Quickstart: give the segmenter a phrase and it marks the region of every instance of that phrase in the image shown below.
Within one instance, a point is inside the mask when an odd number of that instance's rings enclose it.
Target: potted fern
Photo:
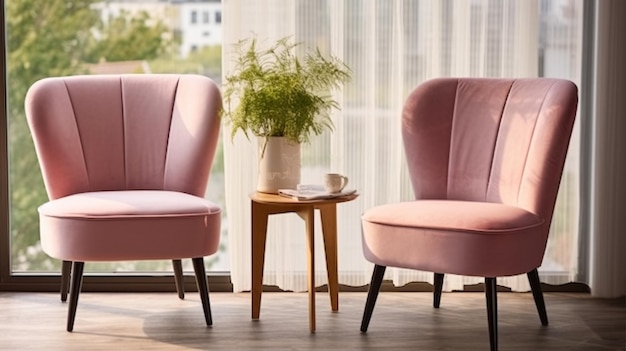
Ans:
[[[240,130],[249,138],[251,133],[257,137],[260,149],[259,158],[259,179],[257,191],[271,193],[276,193],[279,188],[295,188],[300,180],[300,144],[309,142],[312,135],[318,135],[327,130],[333,130],[331,111],[339,108],[337,101],[332,98],[331,91],[339,88],[350,79],[350,69],[336,57],[324,57],[319,50],[310,51],[299,57],[295,52],[299,43],[294,43],[289,36],[277,41],[267,49],[260,49],[256,38],[245,39],[236,44],[235,49],[237,60],[233,70],[225,76],[224,91],[225,108],[223,116],[226,123],[230,124],[232,137]]]

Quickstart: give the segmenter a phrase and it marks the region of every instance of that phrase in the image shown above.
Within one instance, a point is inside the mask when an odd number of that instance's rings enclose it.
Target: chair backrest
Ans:
[[[183,192],[204,197],[219,134],[222,103],[219,88],[210,78],[196,75],[152,74],[94,75],[45,78],[32,85],[27,94],[25,102],[26,113],[35,144],[48,196],[53,199],[80,192],[115,190],[167,190]]]
[[[403,114],[403,137],[409,170],[416,199],[445,199],[492,202],[516,206],[537,214],[549,223],[552,216],[576,112],[578,99],[576,86],[568,80],[543,78],[513,79],[471,78],[463,79],[443,78],[428,81],[417,87],[407,100]]]

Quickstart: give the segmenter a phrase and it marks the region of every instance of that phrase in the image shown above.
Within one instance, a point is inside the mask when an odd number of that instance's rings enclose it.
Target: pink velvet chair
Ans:
[[[562,172],[577,109],[577,87],[570,81],[544,78],[532,79],[465,79],[443,78],[425,82],[415,89],[407,99],[402,119],[402,134],[415,200],[378,206],[367,210],[362,217],[362,244],[365,257],[375,265],[360,331],[366,333],[386,267],[399,267],[434,272],[434,307],[439,308],[444,273],[485,277],[485,285],[491,350],[497,350],[497,316],[496,277],[527,274],[542,324],[547,326],[548,320],[537,270],[541,266]]]
[[[40,164],[49,201],[39,207],[41,247],[49,256],[63,260],[62,301],[66,298],[69,276],[72,272],[67,330],[72,332],[82,280],[84,263],[88,261],[173,260],[179,297],[183,298],[181,259],[191,258],[207,325],[212,325],[208,288],[203,257],[215,253],[218,249],[221,221],[221,207],[204,199],[220,128],[221,94],[216,84],[207,77],[192,75],[107,75],[56,77],[37,81],[28,91],[25,102],[26,113]]]

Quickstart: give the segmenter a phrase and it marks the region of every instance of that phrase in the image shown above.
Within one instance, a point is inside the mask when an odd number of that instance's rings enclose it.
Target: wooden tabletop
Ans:
[[[353,200],[358,197],[357,193],[348,195],[331,198],[318,199],[308,200],[300,200],[287,197],[276,194],[264,193],[258,192],[254,192],[249,195],[252,200],[259,203],[278,204],[321,204],[340,203],[349,201]]]

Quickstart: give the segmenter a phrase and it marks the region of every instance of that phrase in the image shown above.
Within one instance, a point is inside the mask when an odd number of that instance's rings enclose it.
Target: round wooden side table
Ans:
[[[327,199],[299,200],[274,194],[269,194],[256,192],[250,194],[252,219],[252,319],[259,319],[261,299],[268,217],[273,214],[277,214],[293,212],[297,214],[304,220],[306,228],[306,238],[309,308],[309,326],[311,332],[315,332],[315,292],[314,271],[315,267],[314,252],[314,216],[315,210],[319,210],[320,214],[325,253],[329,292],[332,311],[338,311],[339,306],[338,299],[337,235],[337,223],[336,204],[351,201],[357,198],[359,194],[353,194]]]

